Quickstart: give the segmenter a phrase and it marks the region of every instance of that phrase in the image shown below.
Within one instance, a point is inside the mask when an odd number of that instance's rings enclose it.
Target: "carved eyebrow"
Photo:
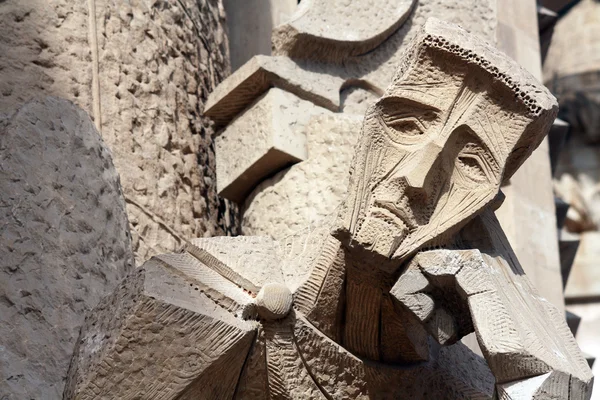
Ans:
[[[389,97],[384,97],[378,102],[378,106],[387,109],[384,111],[390,111],[386,108],[398,107],[398,113],[395,115],[402,113],[406,114],[408,116],[414,116],[415,113],[422,114],[429,112],[433,112],[437,113],[441,110],[431,105],[426,104],[410,99],[404,97],[394,96],[387,96]]]

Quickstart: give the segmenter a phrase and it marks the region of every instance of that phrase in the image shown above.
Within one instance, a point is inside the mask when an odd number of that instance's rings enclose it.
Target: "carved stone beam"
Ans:
[[[284,55],[294,58],[306,58],[339,62],[349,57],[363,54],[376,48],[404,23],[416,2],[415,0],[371,0],[367,2],[361,1],[331,0],[304,0],[299,6],[296,12],[288,22],[274,29],[272,36],[273,54],[278,55]]]
[[[285,167],[306,159],[308,155],[304,128],[312,116],[320,114],[326,110],[279,88],[271,88],[238,116],[221,132],[215,137],[215,146],[217,175],[217,189],[220,196],[241,204],[248,194],[260,181]]]
[[[317,70],[304,69],[287,57],[256,56],[221,83],[209,97],[204,114],[213,119],[218,128],[225,128],[215,137],[217,174],[217,188],[220,195],[237,203],[242,203],[246,196],[260,181],[285,167],[307,159],[306,137],[303,128],[311,116],[329,111],[338,111],[340,104],[340,90],[343,85],[343,79]]]
[[[254,57],[226,79],[210,94],[205,105],[204,114],[212,119],[218,127],[223,127],[233,119],[271,87],[278,87],[315,104],[333,111],[338,111],[340,104],[340,97],[339,92],[344,82],[343,79],[321,71],[304,69],[288,57],[272,57],[259,55]]]

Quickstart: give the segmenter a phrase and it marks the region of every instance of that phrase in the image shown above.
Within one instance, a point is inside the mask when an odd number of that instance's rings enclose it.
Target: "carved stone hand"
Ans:
[[[492,213],[488,212],[480,221],[476,221],[477,229],[483,238],[481,249],[457,250],[434,250],[421,252],[414,257],[391,291],[392,295],[415,316],[441,345],[450,345],[469,333],[475,331],[477,339],[488,364],[496,378],[496,388],[500,398],[537,399],[587,399],[591,395],[590,384],[592,377],[586,362],[579,351],[562,314],[550,303],[539,295],[522,271],[508,245]]]

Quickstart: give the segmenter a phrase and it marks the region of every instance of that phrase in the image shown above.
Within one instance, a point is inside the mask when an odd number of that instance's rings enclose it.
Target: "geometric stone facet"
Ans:
[[[312,103],[301,99],[290,93],[277,88],[272,88],[255,102],[231,123],[215,140],[217,172],[217,188],[220,195],[238,203],[244,200],[245,196],[263,179],[286,166],[307,158],[306,140],[303,128],[310,118],[319,108]]]

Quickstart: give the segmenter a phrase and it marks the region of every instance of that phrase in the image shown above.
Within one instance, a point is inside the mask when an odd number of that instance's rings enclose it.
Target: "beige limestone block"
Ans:
[[[287,57],[277,57],[255,56],[225,80],[210,94],[205,107],[205,115],[211,118],[219,128],[228,123],[270,88],[275,86],[292,93],[301,98],[310,101],[319,106],[335,111],[339,110],[340,102],[339,92],[343,83],[343,79],[329,74],[321,68],[306,69]]]
[[[306,159],[308,155],[304,128],[312,116],[321,113],[323,109],[290,93],[277,88],[272,88],[259,98],[224,129],[215,139],[215,146],[217,170],[217,188],[220,196],[236,202],[242,202],[250,191],[263,179],[290,165]]]
[[[521,264],[542,295],[560,309],[564,309],[560,268],[554,199],[551,182],[552,178],[546,139],[503,188],[506,198],[502,206],[497,210],[497,214],[504,229]],[[526,69],[537,79],[541,80],[541,65],[536,8],[535,0],[516,0],[497,8],[498,29],[496,33],[498,48],[504,52]]]
[[[496,10],[502,6],[497,4],[499,0],[483,0],[474,2],[449,0],[418,0],[408,20],[392,35],[376,49],[364,55],[355,57],[346,67],[347,73],[351,77],[361,79],[382,91],[386,88],[393,77],[397,67],[402,61],[403,51],[426,21],[430,17],[437,18],[459,25],[488,42],[494,44],[496,39],[497,18]]]

